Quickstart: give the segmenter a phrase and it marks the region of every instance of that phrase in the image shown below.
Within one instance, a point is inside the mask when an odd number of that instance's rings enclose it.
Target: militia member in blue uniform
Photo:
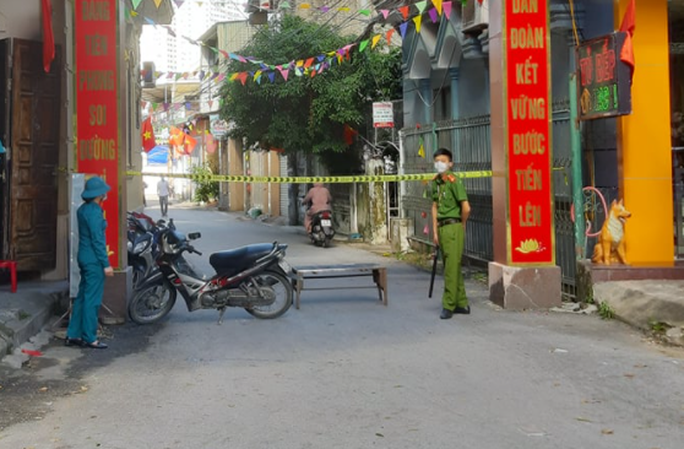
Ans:
[[[470,308],[466,295],[461,263],[465,240],[465,226],[471,210],[463,183],[456,176],[452,171],[453,164],[451,151],[440,147],[434,154],[434,165],[438,174],[432,182],[432,212],[433,238],[434,244],[440,248],[443,256],[444,268],[444,292],[442,300],[443,309],[440,316],[441,319],[450,319],[454,313],[461,314],[470,314]]]
[[[91,177],[86,183],[82,198],[86,202],[79,207],[77,213],[79,237],[78,260],[81,275],[78,294],[73,304],[65,344],[69,346],[79,346],[100,349],[107,348],[107,345],[97,340],[98,314],[103,295],[105,276],[113,276],[113,271],[109,262],[105,237],[105,230],[107,226],[103,213],[102,204],[110,187],[100,177]]]

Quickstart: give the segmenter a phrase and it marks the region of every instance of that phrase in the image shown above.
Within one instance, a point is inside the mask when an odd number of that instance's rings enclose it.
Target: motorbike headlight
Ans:
[[[146,250],[149,245],[149,240],[145,240],[136,244],[133,250],[134,254],[139,254]]]
[[[128,252],[132,252],[133,248],[133,243],[130,241],[128,241],[127,244],[127,248]]]

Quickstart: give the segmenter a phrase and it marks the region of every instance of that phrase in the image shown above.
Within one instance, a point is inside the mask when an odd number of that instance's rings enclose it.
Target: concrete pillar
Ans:
[[[451,98],[451,115],[452,119],[456,120],[460,118],[460,109],[459,105],[460,101],[459,77],[460,73],[460,69],[457,67],[448,69],[451,82],[450,84]],[[459,135],[460,137],[459,131],[452,132],[451,144],[454,162],[457,163],[461,160],[460,154]]]
[[[227,169],[229,175],[241,176],[245,174],[244,167],[244,160],[241,141],[230,137],[227,143],[228,159],[228,165]],[[228,207],[230,211],[241,211],[245,210],[245,195],[246,183],[236,183],[228,183]]]
[[[460,69],[457,67],[448,69],[451,82],[450,84],[451,94],[451,115],[454,120],[460,118],[459,101],[459,81]]]
[[[486,103],[490,109],[487,111],[491,113],[491,94],[490,75],[489,62],[488,58],[483,60],[484,64],[485,84],[485,95]]]
[[[627,226],[625,235],[627,260],[634,265],[674,265],[674,259],[671,135],[668,17],[668,0],[636,0],[636,21],[638,25],[633,38],[633,43],[636,65],[632,87],[632,114],[618,118],[618,169],[619,189],[626,207],[632,214]],[[619,0],[615,16],[615,28],[619,27],[629,2],[628,0]]]
[[[503,0],[490,0],[489,54],[491,113],[491,129],[494,262],[489,263],[489,278],[490,300],[505,308],[522,309],[546,308],[561,305],[561,271],[555,264],[555,245],[553,219],[551,180],[551,135],[550,116],[551,112],[550,43],[547,4],[539,1],[537,11],[516,14],[511,3]],[[544,149],[543,153],[526,151],[526,155],[514,151],[513,144],[531,131],[544,139],[531,144]],[[517,45],[519,35],[507,32],[506,27],[522,29],[529,26],[542,32],[542,39],[535,40],[531,45]],[[516,76],[516,64],[531,63],[536,76]],[[519,172],[530,166],[534,167],[535,180],[532,184],[520,180]],[[535,104],[535,114],[522,113],[522,102],[529,98],[528,105]],[[511,115],[514,107],[518,115]]]
[[[431,79],[427,78],[419,80],[419,90],[421,98],[421,106],[423,111],[422,124],[432,123],[432,111],[430,106],[432,102],[432,84]]]
[[[364,240],[372,244],[383,244],[387,242],[388,236],[387,209],[385,189],[385,183],[381,182],[372,182],[368,184],[368,195],[369,199],[368,206],[368,221],[364,235]],[[366,175],[377,176],[384,174],[384,161],[381,159],[369,159],[366,163]]]

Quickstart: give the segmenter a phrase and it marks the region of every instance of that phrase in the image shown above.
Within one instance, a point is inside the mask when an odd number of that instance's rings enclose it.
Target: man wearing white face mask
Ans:
[[[453,166],[452,154],[448,149],[440,148],[434,154],[435,168],[438,173],[432,183],[432,195],[433,203],[432,210],[433,240],[435,245],[440,247],[444,264],[444,292],[442,300],[443,309],[440,315],[440,319],[449,319],[455,314],[470,314],[470,308],[466,295],[461,263],[465,240],[465,225],[470,213],[470,207],[464,185],[451,170]]]

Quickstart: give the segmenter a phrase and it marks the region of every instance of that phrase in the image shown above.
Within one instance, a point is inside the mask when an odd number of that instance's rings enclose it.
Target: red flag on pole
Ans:
[[[149,152],[153,148],[156,146],[156,142],[153,129],[151,122],[151,115],[143,123],[141,129],[142,145],[145,152]]]
[[[55,45],[52,24],[52,13],[51,0],[42,0],[42,14],[43,36],[43,64],[45,72],[49,74],[52,60],[54,59],[55,53]]]
[[[354,143],[354,139],[357,134],[358,136],[358,131],[349,126],[349,125],[345,124],[344,127],[344,140],[347,145],[351,145]]]
[[[631,78],[633,79],[635,68],[635,58],[632,39],[634,34],[636,22],[635,6],[635,0],[631,0],[625,12],[620,28],[621,31],[626,33],[626,39],[620,53],[620,60],[630,66],[631,70]]]
[[[197,145],[197,140],[191,136],[189,135],[185,135],[183,143],[184,151],[186,155],[191,155]]]

